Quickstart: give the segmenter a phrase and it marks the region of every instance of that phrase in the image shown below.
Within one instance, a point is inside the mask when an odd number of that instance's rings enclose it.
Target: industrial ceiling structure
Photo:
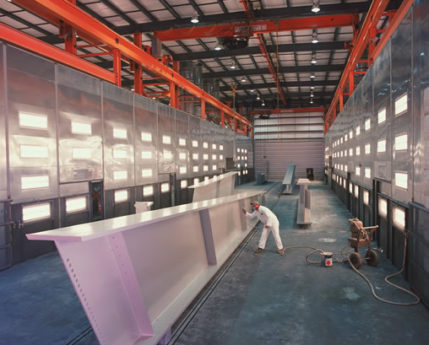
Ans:
[[[350,94],[375,57],[376,46],[399,15],[404,4],[412,1],[360,0],[110,0],[0,0],[0,21],[6,26],[63,50],[115,74],[116,84],[142,94],[176,106],[190,96],[181,95],[171,83],[183,88],[191,95],[204,98],[206,93],[201,93],[177,77],[179,72],[183,75],[181,66],[193,71],[186,78],[210,94],[201,106],[205,117],[205,102],[235,119],[247,128],[250,124],[246,117],[259,112],[271,112],[275,109],[316,109],[327,111],[325,131],[341,109],[346,96]],[[136,54],[121,51],[115,60],[115,43],[124,46],[121,36],[169,69],[162,68],[154,62],[146,63],[138,59]],[[82,14],[84,13],[111,30],[107,34],[102,27],[92,30],[95,24]],[[136,82],[136,73],[141,67],[141,82]],[[226,104],[225,108],[210,95]],[[109,43],[107,37],[114,39]],[[2,39],[9,35],[4,33]]]

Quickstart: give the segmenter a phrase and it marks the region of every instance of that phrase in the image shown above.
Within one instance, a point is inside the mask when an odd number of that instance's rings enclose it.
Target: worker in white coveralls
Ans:
[[[282,255],[284,254],[284,250],[279,231],[279,221],[275,214],[268,208],[260,205],[257,201],[251,203],[254,208],[254,212],[249,213],[244,209],[242,210],[244,214],[248,217],[252,219],[256,217],[261,221],[264,225],[256,253],[262,253],[265,248],[266,242],[270,232],[272,232],[278,249],[277,253]]]

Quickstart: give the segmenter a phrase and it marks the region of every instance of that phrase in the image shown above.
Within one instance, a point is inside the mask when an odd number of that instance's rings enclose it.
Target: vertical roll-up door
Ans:
[[[296,163],[296,178],[306,177],[306,168],[313,168],[314,174],[314,179],[323,180],[324,160],[324,138],[317,139],[287,140],[277,141],[255,140],[255,167],[257,173],[265,173],[269,180],[282,180],[289,164]]]

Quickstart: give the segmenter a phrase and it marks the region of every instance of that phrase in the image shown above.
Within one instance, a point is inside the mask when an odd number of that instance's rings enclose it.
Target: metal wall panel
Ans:
[[[429,85],[429,70],[428,66],[429,46],[429,13],[428,9],[429,1],[416,1],[413,10],[413,91],[414,139],[414,174],[413,178],[414,188],[414,201],[418,202],[429,208]]]
[[[0,200],[4,200],[7,199],[8,192],[7,191],[7,162],[6,139],[6,103],[5,99],[6,95],[6,69],[4,64],[6,51],[4,46],[0,41]]]
[[[133,93],[124,89],[117,88],[116,86],[104,82],[102,83],[103,93],[103,108],[104,166],[105,188],[110,189],[133,186],[135,184],[134,179],[134,132],[135,134],[133,115]]]
[[[190,176],[195,177],[199,176],[202,170],[202,147],[201,136],[200,119],[197,118],[190,115],[188,125],[189,130],[190,152]]]
[[[136,185],[141,185],[153,183],[157,181],[158,172],[157,169],[157,144],[158,126],[157,103],[147,98],[135,95],[134,100],[135,126],[135,175]]]
[[[177,179],[182,179],[190,176],[190,165],[189,156],[190,150],[189,150],[191,143],[190,144],[189,127],[189,115],[181,111],[176,110],[175,122],[175,126],[176,138],[174,146],[176,147],[176,169]]]
[[[102,130],[101,97],[101,82],[97,79],[64,66],[56,64],[56,70],[58,117],[58,139],[60,183],[90,180],[103,178],[103,173]]]
[[[411,36],[412,32],[412,12],[409,12],[404,18],[396,31],[392,37],[391,42],[392,80],[392,87],[391,98],[392,104],[391,108],[393,111],[391,115],[392,120],[392,195],[396,200],[408,202],[412,198],[413,164],[412,158],[413,150],[412,144],[413,132],[413,125],[412,102],[413,93],[412,88],[412,40]],[[400,135],[407,135],[408,139],[406,144],[407,149],[399,151],[395,146],[395,137]],[[400,187],[396,178],[398,172],[407,174],[407,187]],[[398,114],[398,110],[397,102],[403,95],[407,95],[406,109]]]
[[[158,181],[168,181],[169,179],[168,174],[176,172],[175,160],[176,152],[175,145],[176,139],[175,126],[176,128],[175,115],[176,110],[160,103],[158,109],[158,134],[157,138],[158,158]]]
[[[55,94],[55,82],[54,63],[11,46],[7,46],[7,87],[10,175],[10,181],[11,196],[14,202],[52,198],[58,195],[57,164],[56,117]]]

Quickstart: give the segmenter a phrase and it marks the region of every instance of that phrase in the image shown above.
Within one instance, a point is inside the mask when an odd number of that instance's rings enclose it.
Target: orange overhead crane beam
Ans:
[[[272,114],[293,113],[302,113],[319,112],[323,112],[327,109],[323,107],[313,107],[309,108],[287,108],[281,109],[283,108],[275,109],[267,109],[253,110],[248,113],[250,114],[256,115],[263,114]]]
[[[357,37],[353,40],[352,44],[353,48],[350,55],[332,101],[325,116],[324,133],[326,133],[335,120],[337,113],[337,106],[338,104],[341,112],[343,105],[343,96],[347,83],[349,83],[349,95],[353,92],[354,86],[353,81],[355,68],[367,46],[372,45],[368,62],[369,66],[381,51],[407,12],[414,2],[414,0],[404,0],[392,19],[390,21],[387,29],[376,46],[373,47],[374,43],[372,41],[375,37],[374,33],[376,32],[378,22],[383,14],[390,0],[373,0]]]
[[[274,20],[251,20],[247,23],[239,23],[215,25],[173,29],[155,32],[155,36],[162,41],[166,41],[201,38],[216,37],[249,37],[254,35],[272,32],[277,32],[303,30],[322,28],[326,28],[350,26],[359,21],[359,16],[356,14],[342,14],[338,15],[314,16]]]
[[[284,93],[280,84],[279,77],[276,71],[266,47],[264,40],[261,33],[256,34],[261,52],[265,59],[268,66],[270,72],[275,82],[278,93],[282,101],[283,105],[286,105],[286,99]],[[249,19],[252,19],[254,15],[251,5],[248,0],[240,0],[240,1],[245,12]]]
[[[15,3],[55,24],[60,27],[64,23],[73,27],[82,38],[96,44],[102,44],[109,47],[114,52],[119,52],[122,58],[131,60],[140,65],[147,70],[169,81],[205,102],[224,112],[224,114],[233,118],[245,128],[247,126],[251,127],[251,122],[247,119],[182,76],[177,72],[166,66],[134,44],[104,25],[69,1],[63,0],[14,0]],[[47,47],[41,44],[38,49],[42,50]],[[87,63],[87,61],[81,60],[82,64]],[[44,55],[41,50],[37,53]],[[60,57],[56,61],[62,62]],[[78,65],[74,68],[81,69]],[[19,41],[14,43],[20,45]]]

